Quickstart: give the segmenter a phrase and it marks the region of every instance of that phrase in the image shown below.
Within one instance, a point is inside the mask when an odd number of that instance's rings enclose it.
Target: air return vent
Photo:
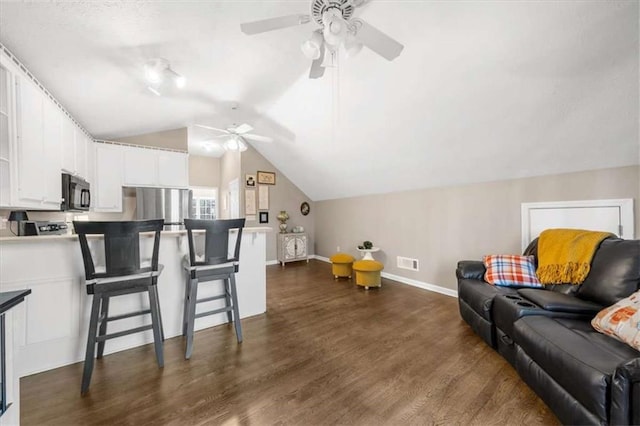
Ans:
[[[419,261],[416,259],[398,256],[397,259],[397,267],[402,269],[406,269],[416,271],[420,270],[419,269]]]

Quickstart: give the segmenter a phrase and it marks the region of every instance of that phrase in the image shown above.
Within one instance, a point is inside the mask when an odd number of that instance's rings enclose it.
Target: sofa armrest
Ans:
[[[463,260],[458,262],[456,271],[456,275],[458,279],[474,279],[484,281],[484,276],[486,269],[482,261],[468,260]]]
[[[593,302],[583,300],[571,295],[542,289],[519,289],[518,294],[523,297],[548,311],[590,315],[594,316],[604,308]]]
[[[611,389],[611,416],[610,423],[617,425],[632,425],[640,424],[640,356],[624,363],[616,368],[612,380]]]

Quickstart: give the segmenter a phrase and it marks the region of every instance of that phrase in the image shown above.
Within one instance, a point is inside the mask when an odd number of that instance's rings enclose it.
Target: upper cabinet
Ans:
[[[188,155],[185,153],[138,147],[126,146],[119,146],[125,154],[124,161],[124,169],[123,184],[126,186],[146,186],[159,187],[182,188],[188,187]]]
[[[88,145],[91,140],[71,119],[65,116],[63,121],[62,134],[62,144],[61,167],[62,171],[81,177],[88,181],[89,168],[88,170]]]
[[[122,212],[122,182],[124,153],[120,146],[100,143],[96,143],[95,146],[95,178],[96,184],[92,187],[95,202],[92,201],[93,209],[100,212]]]
[[[89,156],[87,148],[91,140],[78,125],[73,122],[47,91],[28,74],[15,58],[3,50],[0,54],[0,207],[40,210],[59,210],[61,200],[61,173],[62,169],[87,179],[90,170],[88,166]]]
[[[22,76],[15,76],[16,96],[16,141],[17,151],[17,194],[12,200],[13,204],[26,208],[43,209],[59,209],[61,200],[60,152],[61,138],[61,112],[40,90],[33,82]]]

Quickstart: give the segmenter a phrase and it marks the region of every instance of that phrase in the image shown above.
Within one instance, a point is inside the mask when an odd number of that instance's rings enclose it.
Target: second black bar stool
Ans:
[[[238,343],[242,343],[242,331],[239,313],[235,274],[239,269],[239,260],[242,232],[246,219],[214,220],[207,220],[185,219],[184,223],[188,233],[189,255],[183,264],[188,274],[186,282],[183,318],[183,335],[187,336],[185,358],[190,359],[193,349],[194,327],[195,319],[206,316],[226,312],[229,323],[233,321]],[[224,280],[224,293],[215,296],[197,299],[198,285],[201,281]],[[196,304],[211,301],[225,299],[225,307],[204,312],[196,313]],[[204,230],[205,236],[203,256],[199,256],[197,252],[193,234],[196,230]],[[235,240],[233,253],[229,253],[229,241]]]
[[[81,247],[85,272],[87,293],[93,295],[92,305],[81,389],[81,394],[85,394],[89,387],[93,369],[96,343],[98,346],[97,357],[102,358],[106,340],[148,330],[153,330],[156,357],[159,367],[163,367],[163,333],[157,289],[157,280],[163,266],[158,264],[160,236],[164,223],[163,219],[157,220],[118,222],[73,222]],[[149,298],[149,309],[109,317],[110,299],[116,296],[147,291]],[[123,331],[107,334],[107,323],[146,314],[151,314],[151,325],[146,325]],[[86,237],[95,234],[104,236],[104,260],[104,270],[95,266],[93,255]],[[140,232],[155,232],[150,262],[141,261],[139,236]],[[101,255],[100,251],[96,249],[96,258]]]

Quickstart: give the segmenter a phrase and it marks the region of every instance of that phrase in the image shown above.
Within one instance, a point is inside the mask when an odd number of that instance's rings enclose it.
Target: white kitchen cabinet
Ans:
[[[123,183],[127,186],[144,186],[178,188],[184,188],[188,187],[188,155],[185,153],[166,151],[141,147],[121,146],[124,156],[124,170]]]
[[[75,142],[76,132],[76,124],[68,117],[64,115],[62,126],[62,142],[61,165],[61,169],[67,173],[74,174],[76,169]]]
[[[43,187],[44,195],[45,200],[52,205],[53,208],[59,208],[61,200],[61,172],[60,168],[62,139],[62,124],[64,115],[55,103],[49,99],[44,97],[43,104],[43,138],[45,158],[43,158],[43,173],[47,177],[45,181],[40,183]]]
[[[95,183],[92,187],[92,192],[94,211],[101,212],[122,212],[122,196],[123,156],[124,152],[121,146],[99,143],[95,143],[95,154],[96,172]]]
[[[156,150],[135,147],[123,146],[124,156],[124,184],[132,186],[152,186],[157,185],[158,163],[158,151]]]
[[[39,209],[59,209],[61,198],[61,185],[59,153],[60,147],[61,116],[51,108],[55,107],[36,85],[29,80],[21,76],[16,76],[16,86],[17,136],[16,140],[17,150],[17,194],[11,205],[17,207]],[[58,183],[56,188],[54,182]]]
[[[76,125],[66,114],[63,118],[62,135],[62,142],[61,169],[65,172],[82,178],[86,180],[89,172],[88,167],[88,147],[90,139],[81,128]]]
[[[0,206],[11,206],[11,185],[12,181],[11,172],[11,141],[14,140],[14,121],[15,117],[14,113],[13,90],[13,73],[0,62]]]
[[[87,168],[86,179],[90,184],[95,185],[95,179],[96,175],[95,170],[95,144],[92,138],[87,138]]]
[[[87,143],[88,138],[84,132],[80,128],[76,127],[75,148],[75,161],[76,167],[75,174],[80,177],[86,180],[87,174]]]
[[[282,233],[278,235],[278,245],[277,249],[278,253],[278,260],[283,267],[285,263],[293,261],[306,260],[308,263],[308,258],[307,237],[305,233]]]
[[[159,151],[158,156],[158,184],[161,186],[181,188],[185,188],[188,187],[188,155],[183,153],[164,151]]]

